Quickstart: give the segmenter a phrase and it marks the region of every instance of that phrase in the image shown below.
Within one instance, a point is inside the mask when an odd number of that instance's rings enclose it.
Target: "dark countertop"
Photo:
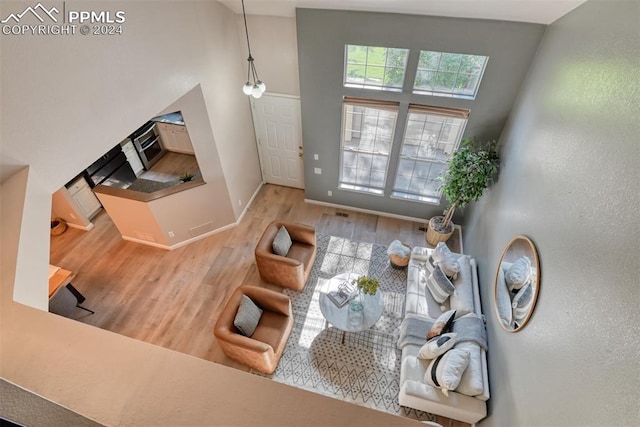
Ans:
[[[124,189],[103,185],[96,186],[93,190],[96,193],[105,194],[117,197],[144,202],[148,202],[199,186],[203,185],[206,183],[200,175],[191,181],[183,183],[173,183],[169,186],[160,185],[157,187],[153,185],[148,186],[144,185],[145,188],[140,188],[137,190]]]
[[[156,122],[166,123],[185,126],[183,117],[180,111],[172,113],[157,116],[151,119],[151,121]]]

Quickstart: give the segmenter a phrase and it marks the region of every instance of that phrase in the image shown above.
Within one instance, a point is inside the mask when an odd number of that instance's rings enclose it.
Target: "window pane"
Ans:
[[[401,91],[403,85],[407,59],[409,50],[407,49],[351,45],[347,45],[345,51],[346,58],[345,62],[344,79],[345,86],[356,87],[371,89],[383,89],[397,91]]]
[[[425,202],[438,203],[441,196],[439,177],[443,176],[452,153],[457,147],[461,138],[466,119],[443,116],[432,113],[423,113],[412,111],[408,115],[407,124],[400,152],[400,158],[394,184],[392,195],[396,197]]]
[[[384,66],[386,62],[387,49],[383,47],[368,47],[367,64],[372,65],[379,65]]]
[[[469,98],[475,98],[488,57],[484,56],[441,52],[421,51],[414,87],[414,93]]]
[[[347,69],[346,82],[360,83],[364,83],[365,72],[365,68],[363,65],[347,64]]]
[[[348,104],[344,105],[343,118],[342,159],[340,182],[341,187],[356,191],[362,191],[381,195],[386,181],[386,174],[396,121],[397,111],[375,107],[369,107]]]

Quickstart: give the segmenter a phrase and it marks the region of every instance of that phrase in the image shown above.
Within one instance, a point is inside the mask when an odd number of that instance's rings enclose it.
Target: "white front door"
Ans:
[[[303,151],[301,123],[300,100],[296,97],[269,94],[265,94],[259,99],[251,99],[253,117],[263,177],[264,182],[298,188],[304,188],[303,163],[302,155]]]

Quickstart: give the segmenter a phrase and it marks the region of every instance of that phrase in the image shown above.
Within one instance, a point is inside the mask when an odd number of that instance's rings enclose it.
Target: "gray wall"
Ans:
[[[445,205],[437,206],[389,198],[396,171],[395,166],[404,127],[397,128],[384,197],[374,196],[337,189],[339,176],[342,99],[344,95],[401,101],[398,123],[405,124],[408,102],[471,109],[465,135],[486,139],[499,137],[546,26],[536,24],[360,12],[297,9],[297,25],[303,136],[305,149],[305,172],[306,198],[408,216],[425,218],[442,213]],[[410,94],[420,50],[428,50],[486,55],[489,59],[476,100],[467,100]],[[346,44],[408,48],[410,50],[403,94],[374,90],[343,88],[344,49]],[[322,168],[322,175],[313,174],[316,167]],[[319,154],[319,161],[313,160],[313,154]],[[327,190],[333,191],[333,197],[328,197]]]
[[[590,1],[548,27],[501,140],[504,162],[499,181],[466,216],[464,249],[478,259],[482,299],[489,335],[490,415],[480,426],[637,426],[640,419],[640,238],[639,143],[640,17],[640,2],[596,2]],[[541,284],[537,306],[529,324],[519,333],[511,334],[503,331],[496,320],[492,286],[500,252],[512,236],[519,234],[529,235],[540,250]]]

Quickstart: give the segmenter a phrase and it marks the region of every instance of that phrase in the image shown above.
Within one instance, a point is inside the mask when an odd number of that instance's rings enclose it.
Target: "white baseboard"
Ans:
[[[266,182],[262,181],[258,186],[256,189],[240,215],[237,219],[235,223],[235,225],[237,225],[241,222],[245,215],[247,211],[253,202],[260,190]]]
[[[392,218],[414,222],[428,223],[429,219],[412,217],[390,213],[387,212],[377,211],[349,206],[331,203],[309,199],[304,199],[305,203],[307,203],[348,210]]]
[[[89,223],[89,225],[85,226],[74,224],[67,222],[67,226],[72,228],[87,231],[91,230],[94,226],[94,224],[93,223]]]

